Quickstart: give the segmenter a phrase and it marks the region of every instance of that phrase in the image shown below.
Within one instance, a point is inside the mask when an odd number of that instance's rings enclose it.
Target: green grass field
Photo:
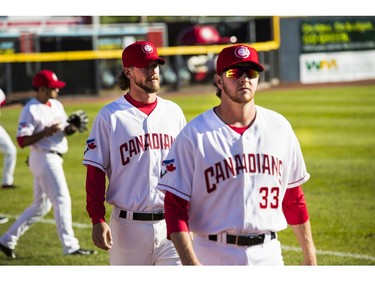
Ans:
[[[375,86],[346,86],[342,87],[273,90],[259,91],[256,97],[257,104],[279,112],[289,119],[299,139],[311,179],[304,186],[318,259],[319,265],[375,265],[375,227],[374,222],[375,200]],[[18,259],[10,260],[0,253],[0,265],[108,265],[108,253],[99,250],[97,255],[89,257],[71,256],[63,256],[53,220],[52,210],[41,222],[35,223],[32,227],[19,241],[16,251]],[[94,248],[91,239],[91,224],[85,209],[85,170],[81,163],[85,142],[89,132],[68,137],[70,150],[64,158],[64,165],[72,199],[72,208],[75,233],[83,248]],[[19,150],[15,177],[18,188],[13,190],[0,190],[0,214],[9,216],[10,222],[0,225],[0,235],[4,232],[21,212],[31,203],[33,194],[31,173],[24,163],[29,149]],[[213,92],[199,95],[163,95],[178,103],[184,111],[188,120],[218,103],[218,99]],[[300,265],[302,255],[290,228],[279,233],[286,265]],[[21,105],[2,109],[0,122],[14,139]],[[72,103],[62,99],[68,113],[78,109],[84,109],[92,121],[104,102],[92,103]],[[2,154],[0,154],[0,166],[2,170]]]

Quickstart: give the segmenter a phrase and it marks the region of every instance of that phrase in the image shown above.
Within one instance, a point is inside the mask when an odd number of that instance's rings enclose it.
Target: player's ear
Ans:
[[[39,92],[45,93],[45,91],[46,93],[48,88],[44,86],[40,86],[42,87],[39,87]]]
[[[125,75],[128,79],[132,78],[132,74],[131,73],[130,68],[124,68],[123,71]]]
[[[220,75],[216,74],[214,76],[214,81],[216,85],[219,89],[222,89],[223,82],[222,81],[222,77]]]

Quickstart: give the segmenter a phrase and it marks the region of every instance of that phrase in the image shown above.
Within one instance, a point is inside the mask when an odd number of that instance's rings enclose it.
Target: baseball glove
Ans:
[[[87,130],[87,125],[89,120],[87,115],[85,111],[81,110],[74,111],[76,112],[71,113],[67,120],[68,123],[76,127],[80,133]]]

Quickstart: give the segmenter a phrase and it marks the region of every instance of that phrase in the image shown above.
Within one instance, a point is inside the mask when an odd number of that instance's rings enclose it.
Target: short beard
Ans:
[[[221,96],[225,95],[231,100],[235,103],[240,104],[244,104],[248,103],[251,99],[250,100],[246,99],[244,99],[244,97],[233,95],[235,94],[230,94],[230,92],[227,88],[225,84],[223,84],[223,90],[221,94]]]
[[[159,84],[152,84],[152,87],[150,87],[137,80],[134,80],[135,85],[142,89],[147,93],[149,94],[153,93],[157,93],[160,89],[160,84],[158,83]],[[157,81],[159,82],[159,80]]]

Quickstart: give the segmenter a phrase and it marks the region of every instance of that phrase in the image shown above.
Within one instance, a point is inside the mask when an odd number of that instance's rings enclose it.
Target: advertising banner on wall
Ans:
[[[371,50],[367,51],[361,51],[321,53],[304,54],[300,55],[300,79],[302,83],[313,83],[336,82],[353,81],[375,79],[375,50]]]
[[[343,81],[355,81],[360,80],[375,79],[375,17],[324,17],[326,18],[318,17],[302,21],[300,26],[301,40],[300,69],[300,79],[302,83],[338,82]]]

